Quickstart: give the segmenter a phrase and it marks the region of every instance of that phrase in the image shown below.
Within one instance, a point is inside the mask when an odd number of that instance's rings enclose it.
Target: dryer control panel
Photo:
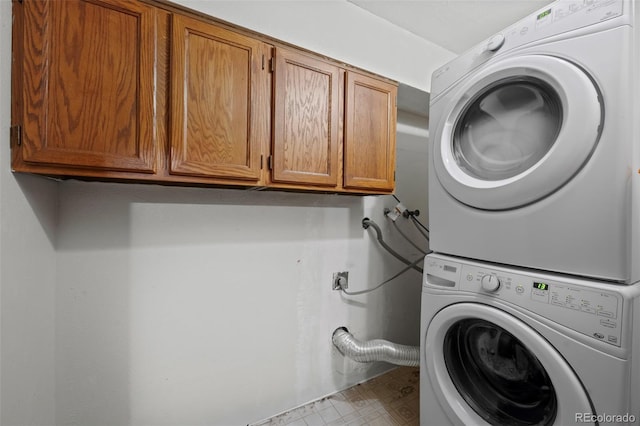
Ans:
[[[544,274],[525,274],[513,269],[472,262],[457,262],[429,256],[425,260],[424,286],[435,288],[442,288],[477,294],[496,299],[522,308],[590,337],[615,346],[621,347],[623,296],[612,290],[612,284]]]
[[[572,38],[586,33],[601,31],[627,23],[625,13],[630,13],[623,0],[559,0],[537,11],[473,47],[452,61],[435,71],[432,76],[431,99],[435,100],[444,91],[467,73],[492,59],[495,56],[523,46],[558,38],[563,38],[565,33],[571,33]],[[622,17],[621,21],[613,19]]]

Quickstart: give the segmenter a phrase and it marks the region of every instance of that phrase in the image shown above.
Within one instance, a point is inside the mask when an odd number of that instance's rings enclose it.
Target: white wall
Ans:
[[[331,333],[339,326],[348,326],[359,338],[386,338],[410,345],[419,343],[418,328],[420,277],[415,271],[398,283],[379,292],[349,300],[330,289],[333,271],[349,270],[352,289],[364,288],[400,269],[400,264],[383,253],[361,227],[362,217],[369,216],[384,225],[382,210],[395,204],[391,197],[360,197],[185,188],[69,182],[61,186],[59,235],[56,339],[57,345],[57,424],[214,425],[243,424],[264,418],[343,388],[390,367],[384,364],[358,366],[347,362],[331,348]]]
[[[373,376],[390,367],[386,364],[357,364],[344,359],[331,347],[331,333],[337,326],[347,326],[359,339],[384,338],[406,344],[418,345],[420,276],[413,271],[376,293],[351,299],[330,290],[331,274],[348,269],[353,290],[374,285],[404,266],[381,250],[370,233],[360,226],[365,215],[383,225],[386,239],[413,260],[420,254],[396,235],[382,216],[382,208],[396,205],[392,197],[365,197],[75,182],[56,183],[40,177],[10,174],[8,140],[10,85],[8,60],[0,64],[1,165],[0,184],[1,386],[1,425],[220,425],[243,424],[265,418]],[[427,178],[419,158],[426,156],[415,136],[416,120],[399,115],[398,194],[409,208],[426,209],[426,184],[415,183]],[[321,9],[301,9],[288,2],[288,28],[283,21],[275,25],[283,39],[320,51],[324,42],[315,47],[294,39],[304,35],[295,13],[312,16]],[[378,61],[369,66],[337,53],[336,41],[330,41],[337,24],[318,27],[308,34],[308,41],[327,39],[327,54],[392,77]],[[0,1],[0,57],[10,57],[10,3]],[[273,8],[259,9],[262,19],[282,11],[272,1]],[[256,17],[252,7],[237,16]],[[399,224],[410,234],[414,228],[407,222]]]
[[[397,157],[396,196],[403,200],[411,200],[411,205],[407,207],[413,210],[419,209],[421,214],[417,217],[423,225],[428,226],[428,171],[427,167],[428,161],[428,118],[414,113],[398,110],[397,139]]]
[[[49,425],[54,423],[54,330],[55,252],[57,196],[57,185],[53,182],[33,176],[13,176],[10,170],[9,136],[11,87],[10,83],[11,31],[11,1],[0,1],[0,59],[0,123],[0,350],[0,423],[7,426],[22,425]]]

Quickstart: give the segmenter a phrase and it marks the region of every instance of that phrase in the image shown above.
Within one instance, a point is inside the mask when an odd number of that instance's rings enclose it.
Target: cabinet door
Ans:
[[[340,104],[340,91],[341,69],[331,64],[286,49],[277,49],[276,54],[275,77],[274,85],[275,89],[272,179],[273,182],[332,187],[337,186],[339,168],[338,159]]]
[[[156,8],[143,3],[121,0],[95,0],[90,2],[77,0],[53,1],[24,0],[24,22],[22,36],[23,73],[22,94],[23,137],[22,158],[24,162],[60,166],[87,167],[91,169],[153,173],[156,167],[156,143],[153,126],[156,112],[154,105],[154,66],[156,51]]]
[[[392,192],[394,187],[396,132],[396,86],[370,77],[353,72],[348,72],[347,77],[345,125],[344,166],[344,187],[350,189],[379,190],[383,192]]]
[[[260,124],[269,113],[270,103],[268,92],[264,88],[268,71],[262,69],[265,46],[261,41],[188,17],[175,15],[173,20],[172,57],[171,61],[172,103],[171,159],[170,174],[258,181],[261,176],[260,167],[261,145],[265,132]]]

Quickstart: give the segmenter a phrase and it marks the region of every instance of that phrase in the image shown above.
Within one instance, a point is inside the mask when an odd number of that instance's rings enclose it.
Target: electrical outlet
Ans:
[[[341,272],[336,272],[333,274],[332,285],[332,289],[335,290],[347,289],[348,287],[348,271],[343,271]]]

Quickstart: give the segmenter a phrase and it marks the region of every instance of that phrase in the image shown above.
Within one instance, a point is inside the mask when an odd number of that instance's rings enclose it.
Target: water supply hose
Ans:
[[[414,269],[420,273],[423,273],[423,269],[416,265],[412,265],[412,262],[408,260],[401,255],[392,248],[384,241],[382,236],[382,232],[379,226],[375,222],[368,218],[364,218],[362,221],[362,225],[364,229],[373,228],[376,234],[377,240],[384,249],[399,260],[407,265],[411,265],[413,269]]]

